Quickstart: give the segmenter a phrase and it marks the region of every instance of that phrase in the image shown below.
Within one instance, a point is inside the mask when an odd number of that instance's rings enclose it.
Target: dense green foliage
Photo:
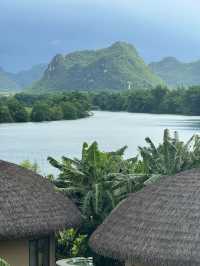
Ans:
[[[89,146],[89,145],[85,143],[83,144],[81,160],[63,157],[61,163],[50,157],[48,161],[60,171],[59,177],[54,180],[54,184],[77,204],[81,211],[85,221],[80,229],[80,235],[87,235],[87,238],[84,238],[84,246],[80,245],[79,255],[85,246],[84,257],[93,256],[97,265],[110,265],[110,260],[104,259],[92,253],[88,246],[88,241],[89,237],[99,224],[101,224],[114,207],[130,193],[137,191],[144,186],[144,182],[148,179],[147,175],[138,173],[139,169],[138,170],[137,158],[133,158],[128,160],[123,159],[123,156],[126,146],[114,152],[103,152],[99,150],[96,141]],[[66,254],[66,250],[61,248],[68,245],[69,239],[63,238],[58,238],[59,243],[58,250],[59,254],[63,249],[65,257],[70,251]]]
[[[117,151],[113,152],[103,152],[99,150],[96,141],[89,146],[86,142],[83,144],[81,160],[63,157],[61,163],[51,157],[47,159],[52,165],[60,170],[60,175],[55,181],[56,186],[58,187],[74,200],[81,210],[87,222],[87,228],[85,228],[87,233],[93,231],[94,228],[101,223],[110,212],[128,193],[133,192],[141,188],[141,181],[145,181],[147,177],[136,173],[136,165],[137,159],[133,158],[128,160],[123,159],[123,156],[126,146]]]
[[[85,117],[89,115],[90,107],[90,101],[87,94],[78,93],[73,93],[54,95],[46,95],[38,96],[23,94],[16,94],[15,96],[5,97],[0,97],[0,123],[19,122],[23,122],[32,121],[36,122],[61,120],[76,119]]]
[[[118,42],[107,48],[94,51],[87,51],[75,52],[65,56],[61,55],[56,55],[49,65],[42,79],[33,86],[32,92],[51,91],[85,90],[89,91],[93,90],[125,90],[129,88],[148,88],[163,83],[161,79],[154,75],[138,54],[135,48],[129,44],[121,42]]]
[[[172,175],[182,171],[198,167],[200,166],[200,136],[195,135],[185,143],[180,140],[176,131],[173,137],[171,137],[168,130],[164,130],[163,142],[156,147],[154,143],[147,136],[146,141],[148,145],[147,147],[139,147],[140,157],[142,158],[141,163],[143,166],[143,170],[146,174],[165,175]]]
[[[58,233],[56,236],[56,255],[57,259],[60,259],[72,257],[86,257],[87,255],[87,250],[88,248],[87,243],[88,239],[87,235],[83,234],[81,234],[76,230],[72,229],[68,229]]]
[[[19,91],[24,87],[32,85],[32,83],[38,81],[42,76],[44,72],[47,67],[47,65],[43,64],[39,64],[41,65],[36,65],[34,66],[30,69],[18,72],[19,73],[11,73],[4,71],[1,67],[0,70],[0,92],[12,92]]]
[[[49,162],[60,171],[58,178],[53,179],[54,184],[77,204],[81,211],[85,221],[79,231],[66,231],[61,233],[58,237],[57,251],[64,256],[73,256],[71,248],[75,245],[76,254],[80,254],[86,256],[93,256],[96,265],[116,265],[116,262],[98,256],[91,251],[88,246],[88,238],[100,223],[101,224],[114,207],[131,193],[133,193],[152,183],[165,176],[175,174],[184,170],[200,167],[200,136],[195,135],[189,141],[185,143],[178,138],[177,131],[172,138],[167,129],[164,131],[163,142],[157,146],[152,142],[150,138],[146,138],[147,146],[143,147],[139,147],[139,152],[138,156],[125,160],[123,156],[126,146],[117,151],[111,152],[104,152],[100,151],[96,142],[92,143],[91,145],[83,144],[81,159],[73,159],[62,157],[61,163],[53,158],[48,158]]]
[[[177,114],[200,115],[200,86],[194,86],[187,89],[183,88],[179,88],[174,90],[171,90],[166,87],[158,86],[154,89],[142,90],[137,90],[129,91],[118,93],[102,92],[102,93],[91,94],[91,100],[94,107],[95,108],[103,110],[116,111],[123,111],[145,113],[156,113]]]
[[[23,105],[14,97],[4,97],[0,99],[0,121],[1,123],[20,122],[27,122],[28,120],[28,113]]]
[[[91,108],[96,109],[112,111],[123,111],[143,113],[175,114],[196,115],[200,115],[200,86],[194,86],[187,89],[182,87],[174,90],[171,90],[164,86],[159,85],[152,89],[144,89],[130,90],[122,92],[105,92],[93,93],[69,92],[71,93],[45,94],[37,95],[21,93],[8,97],[2,96],[0,99],[0,123],[7,122],[21,122],[32,121],[36,122],[45,121],[65,120],[82,118],[88,116]]]
[[[185,85],[183,86],[199,85],[200,83],[200,60],[194,62],[188,63],[183,63],[172,57],[169,57],[165,58],[159,62],[155,62],[150,64],[149,66],[151,70],[169,85],[176,86]]]

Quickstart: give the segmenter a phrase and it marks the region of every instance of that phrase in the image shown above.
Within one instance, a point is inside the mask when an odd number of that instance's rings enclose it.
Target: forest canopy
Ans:
[[[75,119],[86,117],[89,115],[90,107],[90,102],[87,96],[83,94],[75,92],[77,93],[73,93],[54,95],[33,95],[21,93],[14,96],[6,97],[2,97],[0,100],[0,123],[21,122],[26,122],[31,121],[35,122],[48,121],[64,120]]]
[[[92,102],[94,108],[97,109],[111,111],[125,111],[139,113],[147,113],[170,114],[198,115],[200,115],[200,86],[195,86],[187,88],[181,87],[173,90],[168,88],[164,86],[158,86],[153,89],[140,90],[142,89],[128,91],[119,93],[106,92],[100,93],[95,93],[91,96],[92,98],[91,102]]]
[[[124,111],[138,113],[172,114],[193,115],[200,115],[200,86],[194,86],[187,88],[181,87],[173,90],[163,86],[157,86],[152,89],[144,89],[130,90],[123,92],[112,92],[108,91],[102,92],[79,92],[57,93],[36,95],[21,93],[8,97],[2,96],[0,99],[0,123],[21,122],[34,121],[32,122],[67,120],[83,118],[89,116],[91,110],[118,111]]]

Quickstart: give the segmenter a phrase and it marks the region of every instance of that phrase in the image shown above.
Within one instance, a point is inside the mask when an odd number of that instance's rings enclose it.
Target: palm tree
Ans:
[[[137,158],[133,158],[128,160],[124,160],[123,156],[126,149],[126,146],[114,152],[104,152],[100,151],[96,142],[93,142],[90,146],[86,143],[83,144],[81,160],[62,157],[62,161],[61,163],[50,157],[48,159],[51,164],[52,165],[60,170],[60,173],[58,178],[54,180],[55,185],[61,190],[65,192],[69,197],[73,199],[80,208],[84,217],[88,220],[88,224],[93,228],[100,224],[110,212],[122,199],[126,197],[128,193],[138,190],[146,179],[143,175],[135,173]]]
[[[189,169],[200,166],[200,137],[197,135],[195,135],[189,139],[189,141],[185,143],[179,139],[178,133],[174,131],[174,135],[175,136],[171,137],[168,129],[164,130],[163,143],[156,147],[150,138],[145,139],[149,147],[139,147],[140,154],[142,159],[142,163],[144,168],[144,171],[149,174],[170,175],[177,173],[184,170]]]

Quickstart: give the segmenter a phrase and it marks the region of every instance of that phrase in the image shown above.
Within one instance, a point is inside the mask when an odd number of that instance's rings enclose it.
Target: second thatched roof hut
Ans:
[[[98,254],[127,262],[127,265],[144,265],[191,266],[200,265],[200,170],[190,170],[178,174],[174,176],[160,178],[160,181],[143,189],[142,191],[132,194],[117,207],[99,228],[95,231],[90,240],[90,245]]]

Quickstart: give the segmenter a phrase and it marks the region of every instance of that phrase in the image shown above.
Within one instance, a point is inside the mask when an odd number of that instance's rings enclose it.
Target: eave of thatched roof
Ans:
[[[129,261],[134,264],[165,265],[175,266],[182,265],[200,265],[200,170],[191,170],[169,177],[164,177],[158,182],[145,188],[141,191],[131,195],[118,206],[98,229],[93,234],[90,240],[90,245],[94,251],[102,255],[125,261]]]
[[[46,179],[28,170],[14,164],[3,161],[0,161],[0,239],[5,239],[22,238],[47,234],[66,228],[79,226],[81,221],[81,214],[75,205],[66,197],[60,193],[55,191],[54,186]]]

